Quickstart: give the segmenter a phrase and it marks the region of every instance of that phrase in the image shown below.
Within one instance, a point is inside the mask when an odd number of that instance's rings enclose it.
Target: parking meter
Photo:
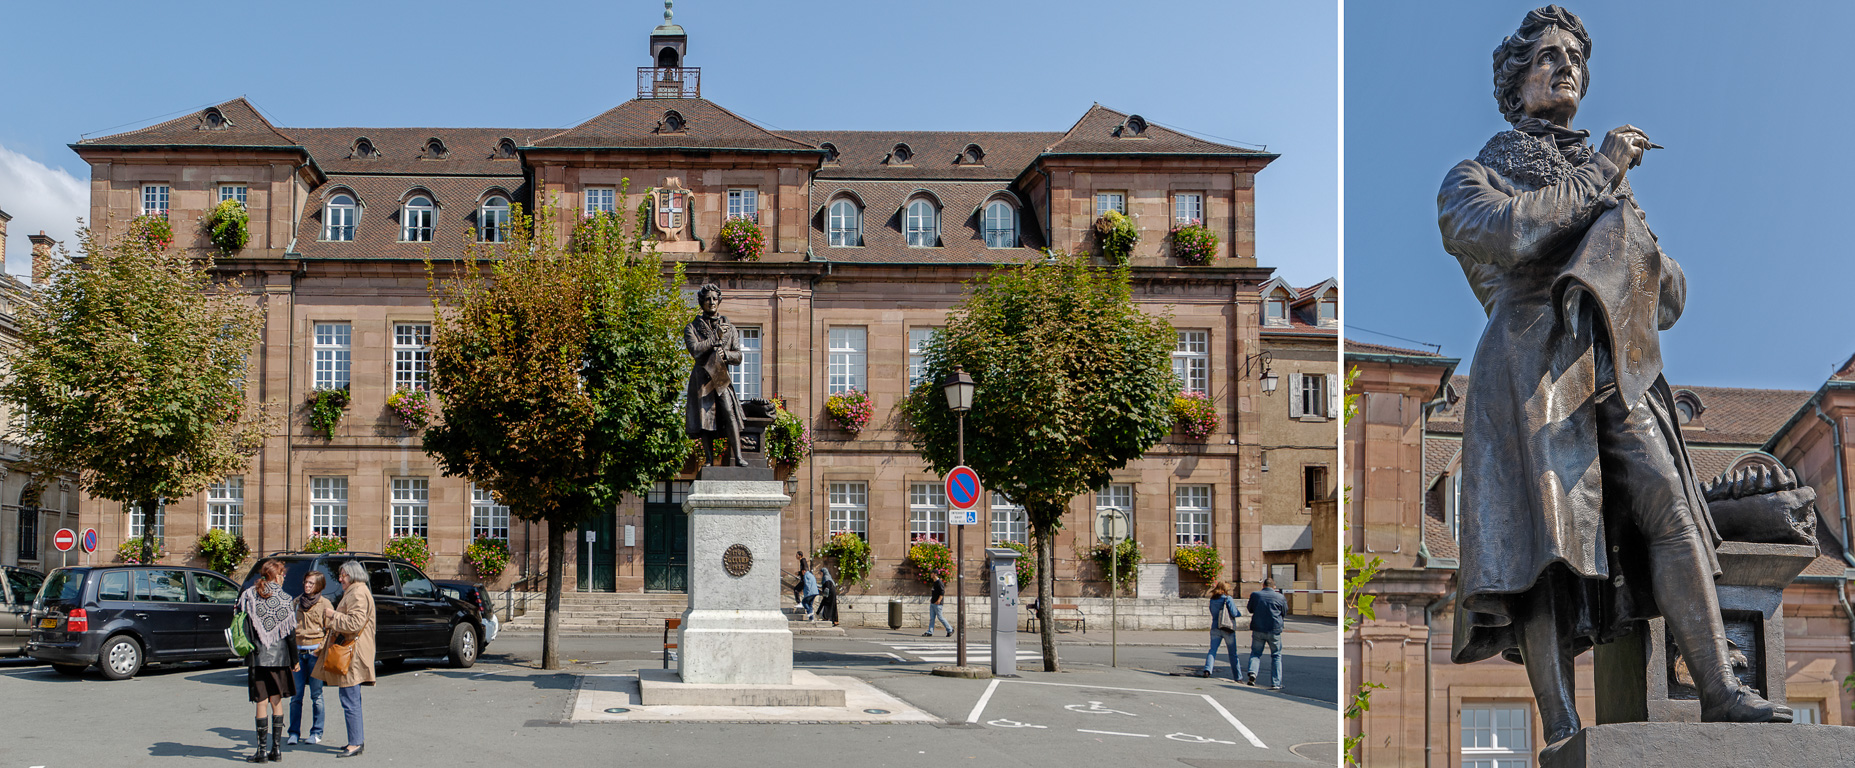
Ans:
[[[1017,621],[1019,600],[1016,561],[1020,556],[1017,551],[1005,548],[986,548],[986,553],[991,576],[991,587],[990,591],[992,639],[991,646],[993,676],[1016,676]]]

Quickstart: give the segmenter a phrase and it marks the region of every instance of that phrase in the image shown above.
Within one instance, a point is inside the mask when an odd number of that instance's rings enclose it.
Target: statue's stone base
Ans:
[[[1567,742],[1553,757],[1540,761],[1540,768],[1738,768],[1745,766],[1822,766],[1846,764],[1855,751],[1855,727],[1787,724],[1692,723],[1621,723],[1587,727]]]
[[[700,474],[685,502],[689,527],[689,607],[683,615],[679,631],[678,677],[685,684],[732,686],[792,686],[792,635],[787,617],[781,612],[779,572],[780,511],[791,500],[782,493],[782,483],[770,480],[715,480],[712,467]]]
[[[683,706],[846,707],[846,689],[828,682],[808,670],[791,671],[790,683],[782,685],[703,684],[685,683],[673,670],[642,669],[638,671],[641,702],[644,706]]]

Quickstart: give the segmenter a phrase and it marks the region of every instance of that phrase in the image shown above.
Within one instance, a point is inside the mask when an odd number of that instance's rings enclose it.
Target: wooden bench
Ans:
[[[1060,622],[1065,621],[1075,622],[1078,631],[1086,632],[1086,616],[1076,604],[1053,604],[1051,608],[1051,619],[1060,632]],[[1038,615],[1036,611],[1031,611],[1028,618],[1026,632],[1037,632]]]
[[[680,628],[681,618],[667,618],[665,622],[663,641],[663,669],[670,669],[671,652],[678,650],[678,644],[672,641],[672,633]]]

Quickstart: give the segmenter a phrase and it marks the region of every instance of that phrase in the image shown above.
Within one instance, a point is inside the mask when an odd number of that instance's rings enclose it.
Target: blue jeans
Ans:
[[[814,604],[817,599],[818,595],[804,595],[801,601],[806,613],[808,617],[815,614]]]
[[[361,685],[346,687],[338,688],[338,698],[343,708],[348,746],[359,746],[365,744],[362,704]]]
[[[929,603],[929,618],[927,624],[927,628],[931,634],[937,621],[946,631],[950,636],[953,632],[953,628],[943,615],[943,605],[936,603]]]
[[[1281,633],[1252,632],[1251,646],[1249,656],[1249,668],[1252,675],[1257,674],[1261,655],[1267,645],[1272,665],[1271,686],[1276,687],[1282,686]]]
[[[290,705],[289,735],[300,737],[304,735],[300,727],[302,719],[302,712],[305,699],[311,701],[312,717],[312,725],[309,734],[319,737],[324,733],[325,711],[323,697],[324,682],[311,676],[317,664],[317,655],[311,651],[299,651],[299,666],[295,674],[296,694],[292,697]]]
[[[1231,667],[1233,679],[1241,679],[1240,668],[1237,663],[1237,647],[1234,634],[1226,632],[1213,628],[1210,632],[1210,649],[1206,655],[1203,669],[1207,676],[1212,673],[1220,643],[1224,646],[1228,661]]]

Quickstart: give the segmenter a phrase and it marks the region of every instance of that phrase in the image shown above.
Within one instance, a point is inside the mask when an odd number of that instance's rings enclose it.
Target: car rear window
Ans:
[[[70,604],[78,602],[88,569],[60,569],[53,572],[40,592],[39,598],[34,604],[42,607],[45,603],[60,604]]]
[[[130,599],[129,580],[129,571],[113,571],[102,574],[99,579],[98,600],[126,601]]]

